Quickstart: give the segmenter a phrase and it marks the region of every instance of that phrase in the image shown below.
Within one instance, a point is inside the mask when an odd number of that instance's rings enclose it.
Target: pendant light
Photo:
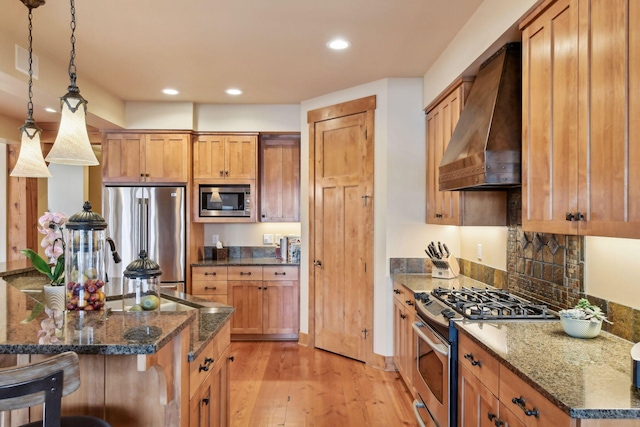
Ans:
[[[30,0],[21,0],[29,10],[28,14],[29,26],[29,54],[28,61],[29,59],[28,110],[28,116],[24,125],[20,127],[21,135],[21,144],[18,159],[10,175],[13,177],[29,177],[38,178],[51,176],[43,157],[40,138],[41,130],[36,124],[33,118],[33,104],[32,100],[33,94],[32,87],[33,83],[32,56],[32,46],[33,42],[32,33],[32,9],[37,7],[44,3],[44,0],[28,1]]]
[[[71,44],[72,48],[69,66],[70,83],[67,94],[60,98],[62,115],[57,137],[51,150],[46,158],[48,162],[72,165],[93,166],[99,163],[91,147],[86,126],[87,101],[80,95],[80,91],[76,84],[75,49],[75,35],[76,21],[74,0],[71,0]]]

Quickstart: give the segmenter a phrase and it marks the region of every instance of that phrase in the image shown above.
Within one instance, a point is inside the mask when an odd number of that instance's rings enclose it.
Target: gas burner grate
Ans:
[[[475,287],[455,289],[439,288],[432,290],[432,295],[460,314],[469,319],[478,320],[523,319],[537,320],[544,319],[554,319],[558,317],[549,311],[546,305],[535,304],[501,289],[484,289]]]

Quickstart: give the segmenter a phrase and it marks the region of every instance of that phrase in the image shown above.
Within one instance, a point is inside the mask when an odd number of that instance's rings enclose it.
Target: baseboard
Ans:
[[[397,370],[393,361],[393,356],[384,356],[377,354],[373,353],[371,362],[370,366],[375,368],[386,371],[395,371]]]
[[[231,334],[230,338],[232,342],[233,341],[297,341],[298,339],[297,334]]]
[[[309,334],[305,333],[299,332],[298,337],[298,344],[305,347],[309,347]]]

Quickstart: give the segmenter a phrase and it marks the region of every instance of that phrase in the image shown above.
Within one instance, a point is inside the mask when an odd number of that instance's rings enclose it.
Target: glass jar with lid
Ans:
[[[159,277],[162,273],[159,265],[154,261],[148,258],[145,250],[141,250],[139,254],[139,258],[128,265],[123,273],[123,311],[155,311],[160,309],[160,282]]]
[[[91,205],[88,201],[84,203],[83,210],[71,216],[65,226],[65,280],[67,292],[66,297],[66,309],[71,310],[95,311],[103,309],[106,297],[105,293],[106,271],[105,264],[106,244],[109,243],[113,256],[114,262],[120,262],[120,257],[115,249],[115,245],[112,239],[106,237],[107,224],[103,217],[96,213],[91,211]]]

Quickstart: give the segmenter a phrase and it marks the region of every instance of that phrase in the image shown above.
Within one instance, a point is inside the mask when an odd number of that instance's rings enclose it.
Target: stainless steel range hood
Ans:
[[[486,190],[517,186],[521,184],[521,59],[519,43],[510,43],[504,46],[482,65],[472,87],[468,98],[439,167],[439,190]]]

